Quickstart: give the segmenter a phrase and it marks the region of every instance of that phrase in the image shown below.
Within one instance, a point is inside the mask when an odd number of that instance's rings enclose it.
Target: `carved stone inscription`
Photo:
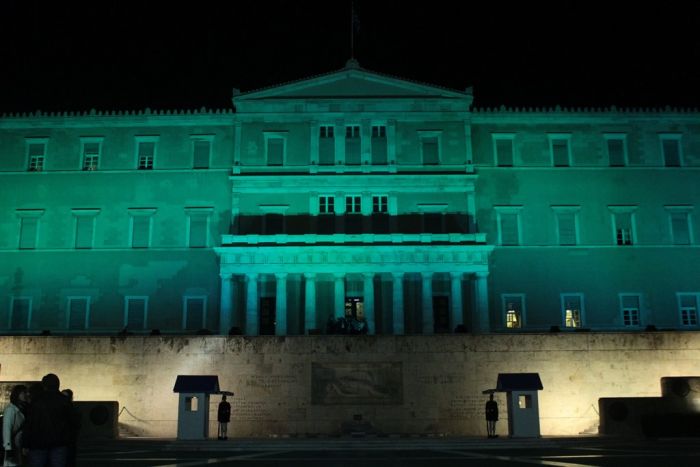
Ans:
[[[400,405],[403,401],[403,389],[402,366],[401,362],[377,362],[373,363],[312,363],[311,374],[311,402],[315,405]]]

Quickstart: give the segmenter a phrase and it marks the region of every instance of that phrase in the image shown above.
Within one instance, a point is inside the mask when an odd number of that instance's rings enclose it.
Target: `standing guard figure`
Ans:
[[[230,403],[226,401],[226,395],[223,395],[220,403],[218,407],[218,414],[217,418],[218,424],[218,440],[227,440],[227,426],[230,421],[231,409]]]
[[[487,424],[487,432],[488,438],[495,438],[499,436],[496,433],[496,423],[498,420],[498,403],[494,400],[493,393],[491,393],[489,401],[486,402],[485,409],[485,416]]]

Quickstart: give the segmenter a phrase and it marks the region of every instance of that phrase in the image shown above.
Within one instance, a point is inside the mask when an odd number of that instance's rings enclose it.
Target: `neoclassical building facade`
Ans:
[[[473,106],[472,90],[452,90],[368,71],[352,61],[342,70],[250,92],[234,92],[232,107],[219,110],[7,114],[0,117],[0,328],[3,333],[100,333],[131,332],[193,333],[198,332],[292,335],[326,332],[328,320],[349,316],[365,322],[371,334],[483,333],[595,330],[697,329],[700,288],[697,207],[700,196],[700,112],[684,109],[486,109]]]

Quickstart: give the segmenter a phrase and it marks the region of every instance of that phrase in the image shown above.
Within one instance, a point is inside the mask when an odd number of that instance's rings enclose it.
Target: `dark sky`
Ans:
[[[90,3],[59,1],[1,0],[0,5],[0,111],[108,109],[229,107],[232,87],[249,90],[341,68],[349,56],[350,0],[326,1],[175,2],[96,0]],[[700,2],[625,2],[516,2],[490,1],[480,8],[471,2],[433,0],[417,2],[355,0],[361,26],[356,40],[356,58],[367,69],[459,89],[474,85],[475,103],[480,106],[530,106],[667,105],[700,106]]]

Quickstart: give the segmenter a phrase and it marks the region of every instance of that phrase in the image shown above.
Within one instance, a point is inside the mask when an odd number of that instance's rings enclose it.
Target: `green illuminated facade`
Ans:
[[[594,330],[697,329],[700,287],[697,211],[700,193],[700,112],[674,109],[485,109],[472,106],[472,93],[446,89],[370,72],[351,62],[343,70],[261,90],[234,94],[233,108],[223,110],[7,115],[0,118],[0,329],[5,333],[114,333],[126,327],[131,332],[193,333],[205,328],[225,335],[232,327],[247,335],[325,333],[328,320],[350,315],[366,322],[371,334],[433,334],[463,330],[476,333],[590,329]]]

